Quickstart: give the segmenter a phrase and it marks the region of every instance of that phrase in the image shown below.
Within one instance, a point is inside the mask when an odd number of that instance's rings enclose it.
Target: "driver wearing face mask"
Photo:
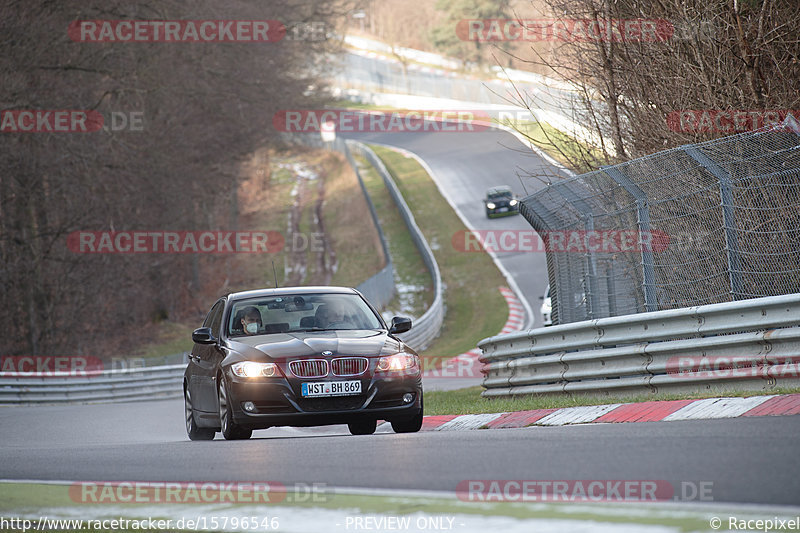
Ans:
[[[241,320],[241,322],[244,332],[248,335],[256,335],[261,327],[262,325],[262,319],[260,313],[256,307],[251,306],[244,309],[244,315]]]

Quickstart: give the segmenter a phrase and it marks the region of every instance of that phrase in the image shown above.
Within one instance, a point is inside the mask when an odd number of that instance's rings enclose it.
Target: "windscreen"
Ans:
[[[379,318],[359,295],[353,294],[337,294],[314,293],[255,298],[234,302],[228,321],[228,334],[231,337],[307,331],[381,329],[385,327]]]

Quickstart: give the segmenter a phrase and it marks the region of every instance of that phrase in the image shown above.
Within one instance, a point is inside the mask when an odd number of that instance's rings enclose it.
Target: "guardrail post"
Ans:
[[[607,175],[634,197],[637,208],[637,224],[640,235],[651,232],[648,200],[646,194],[627,176],[617,167],[612,166],[600,167]],[[651,247],[641,246],[641,254],[643,281],[643,288],[645,303],[645,310],[649,312],[658,310],[658,304],[655,286],[654,261]]]
[[[718,179],[719,183],[721,203],[725,233],[725,240],[730,288],[731,299],[736,300],[745,298],[742,289],[741,270],[738,241],[736,230],[736,224],[734,210],[734,204],[730,174],[693,145],[682,146],[682,150],[700,165]]]

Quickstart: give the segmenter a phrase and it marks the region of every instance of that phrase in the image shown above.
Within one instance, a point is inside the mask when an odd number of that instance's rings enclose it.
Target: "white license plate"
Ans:
[[[507,207],[502,207],[497,210],[500,212],[507,212],[509,208]]]
[[[361,380],[352,380],[350,381],[324,382],[306,382],[301,384],[301,393],[303,397],[315,397],[338,396],[361,394]]]

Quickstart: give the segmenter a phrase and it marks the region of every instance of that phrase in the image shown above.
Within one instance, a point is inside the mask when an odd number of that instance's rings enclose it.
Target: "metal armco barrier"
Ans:
[[[412,213],[388,170],[381,159],[367,146],[356,141],[348,140],[347,145],[350,151],[363,157],[376,169],[383,180],[409,230],[411,236],[423,259],[432,277],[434,290],[434,299],[431,305],[421,317],[414,320],[412,330],[398,336],[415,350],[423,350],[439,335],[444,317],[444,303],[441,276],[439,268],[432,251],[424,236],[416,223]]]
[[[303,134],[285,135],[286,141],[339,151],[345,155],[355,172],[372,214],[373,220],[380,234],[387,259],[387,266],[380,272],[357,287],[374,303],[378,305],[388,303],[395,291],[391,260],[385,242],[385,238],[368,194],[365,188],[357,166],[352,158],[353,153],[366,159],[376,170],[381,177],[407,226],[411,237],[430,273],[434,288],[434,299],[429,309],[420,317],[413,320],[413,328],[408,332],[398,336],[415,350],[424,350],[440,333],[445,310],[441,276],[434,254],[417,224],[411,211],[388,170],[381,159],[366,145],[357,141],[338,138],[332,142],[323,142],[318,135]]]
[[[600,394],[736,389],[761,390],[800,385],[800,293],[732,302],[590,320],[491,337],[481,341],[478,346],[483,352],[480,360],[486,364],[483,397],[496,397],[533,394],[589,393]],[[719,360],[735,362],[735,367],[716,369],[712,368]],[[682,369],[681,361],[700,364]]]
[[[22,376],[0,373],[0,404],[78,402],[115,402],[146,399],[162,399],[182,396],[182,377],[187,364],[104,371],[84,377],[74,376]]]

